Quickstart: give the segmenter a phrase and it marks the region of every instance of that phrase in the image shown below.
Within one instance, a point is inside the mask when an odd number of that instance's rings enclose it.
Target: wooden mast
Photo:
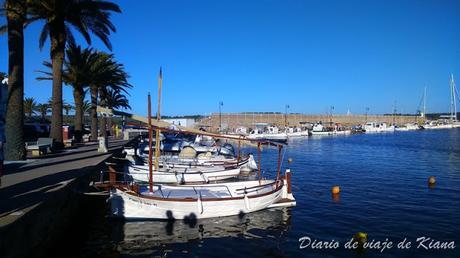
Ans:
[[[261,183],[261,144],[259,141],[257,145],[258,151],[258,172],[259,186]]]
[[[160,144],[160,129],[158,128],[156,128],[156,132],[155,141],[156,141],[155,148],[155,164],[154,162],[155,167],[155,171],[158,171],[159,165]],[[157,121],[160,121],[161,117],[160,113],[161,101],[162,78],[162,70],[160,66],[160,70],[158,80],[158,98],[157,117]]]
[[[151,97],[149,92],[148,97],[148,120],[149,140],[149,154],[148,158],[149,170],[149,191],[152,192],[153,192],[153,183],[152,158],[152,154],[153,130],[151,120]]]
[[[282,159],[281,161],[282,157],[282,147],[283,147],[282,145],[278,145],[278,155],[277,172],[277,179],[278,181],[281,175],[281,165]]]

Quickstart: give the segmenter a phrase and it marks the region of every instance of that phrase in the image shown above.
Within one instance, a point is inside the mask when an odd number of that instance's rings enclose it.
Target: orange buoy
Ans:
[[[434,185],[436,182],[436,178],[434,176],[430,176],[428,180],[428,184],[430,185]]]
[[[332,194],[335,194],[333,195],[338,194],[340,193],[340,187],[338,186],[333,186],[332,189]]]
[[[293,160],[292,158],[288,158],[288,163],[291,164]]]

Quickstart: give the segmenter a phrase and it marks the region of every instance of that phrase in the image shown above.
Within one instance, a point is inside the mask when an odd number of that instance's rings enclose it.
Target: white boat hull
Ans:
[[[251,187],[257,186],[260,181],[249,181],[220,184],[188,186],[184,186],[181,190],[190,189],[191,194],[185,197],[181,196],[180,198],[170,197],[155,197],[158,192],[158,187],[151,198],[145,195],[118,189],[118,188],[111,190],[109,201],[111,208],[111,215],[131,219],[198,219],[229,216],[253,212],[268,208],[272,206],[284,198],[291,200],[288,206],[295,206],[295,200],[291,193],[287,193],[287,186],[285,178],[283,181],[278,181],[279,184],[273,184],[273,180],[263,180],[262,184],[264,187],[259,190],[251,190]],[[205,190],[205,197],[201,188],[213,187],[228,189],[228,195],[224,189],[222,194],[215,190],[216,197],[210,195]],[[237,187],[240,192],[235,194]],[[265,189],[265,185],[270,186]]]
[[[252,134],[247,137],[249,139],[265,140],[274,141],[287,141],[288,137],[287,134],[283,133],[280,133],[276,134]]]
[[[394,132],[395,130],[395,128],[366,128],[365,131],[367,133],[377,133],[390,132]]]
[[[445,124],[441,125],[425,125],[424,128],[427,129],[449,129],[453,128],[453,125],[451,124]]]
[[[344,135],[351,134],[351,130],[344,130],[342,131],[312,131],[311,134],[314,135],[324,136],[329,135]]]
[[[182,170],[182,172],[153,171],[152,175],[153,177],[153,182],[158,183],[172,183],[176,184],[195,183],[207,183],[213,181],[228,179],[239,176],[241,168],[238,168],[222,170],[214,170],[198,172],[199,171],[192,171]],[[149,174],[148,170],[141,169],[137,169],[133,167],[129,167],[128,170],[131,177],[135,181],[144,183],[149,182]]]
[[[291,132],[287,133],[288,138],[303,137],[309,136],[309,132],[307,131],[303,131],[299,132]]]

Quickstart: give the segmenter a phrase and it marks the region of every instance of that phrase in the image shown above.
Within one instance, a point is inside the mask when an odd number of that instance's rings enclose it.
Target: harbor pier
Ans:
[[[3,177],[0,189],[0,257],[45,257],[49,249],[58,248],[52,246],[60,239],[68,237],[73,233],[65,230],[73,221],[78,213],[79,206],[78,197],[89,189],[89,183],[97,177],[104,164],[104,161],[119,151],[128,141],[111,139],[108,153],[97,153],[98,143],[91,143],[58,153],[20,163],[6,164],[6,173]]]

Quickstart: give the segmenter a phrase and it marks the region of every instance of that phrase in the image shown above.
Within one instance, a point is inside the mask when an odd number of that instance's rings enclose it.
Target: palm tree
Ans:
[[[5,146],[5,160],[21,160],[25,159],[26,155],[23,126],[24,122],[24,109],[23,105],[24,91],[24,42],[23,27],[26,22],[26,15],[27,9],[25,0],[6,0],[3,7],[0,11],[0,15],[7,17],[7,25],[1,27],[0,31],[4,32],[8,31],[8,72],[9,76],[8,85],[8,92],[7,111],[5,121],[5,134],[7,140]]]
[[[129,105],[129,101],[125,95],[124,95],[119,91],[111,89],[107,89],[106,99],[106,103],[107,107],[113,109],[122,108],[127,109],[131,109],[131,106]]]
[[[111,12],[121,13],[118,5],[107,1],[99,0],[42,0],[38,1],[31,1],[30,8],[30,18],[34,20],[41,19],[45,20],[45,24],[40,34],[39,45],[41,49],[49,36],[51,45],[50,50],[50,54],[52,67],[53,83],[52,97],[53,101],[51,130],[50,135],[58,144],[62,146],[62,108],[63,104],[62,97],[62,71],[65,54],[65,47],[67,42],[74,43],[74,38],[69,26],[72,26],[83,35],[89,45],[91,42],[90,32],[100,38],[107,47],[111,50],[111,45],[108,38],[111,31],[115,33],[115,28],[110,20]]]
[[[77,142],[81,142],[83,127],[83,105],[85,94],[85,88],[89,86],[90,73],[90,69],[95,58],[95,52],[90,48],[83,49],[79,46],[72,44],[68,44],[66,51],[66,58],[64,62],[63,77],[64,83],[73,87],[73,93],[75,108],[75,117],[74,121],[75,131],[75,137]],[[52,72],[44,71],[38,71],[46,76],[42,77],[38,77],[37,80],[52,80]],[[44,62],[43,65],[52,70],[52,65],[48,62]]]
[[[128,100],[125,95],[124,95],[119,91],[111,89],[108,89],[106,93],[106,103],[107,107],[111,109],[122,108],[127,109],[131,109],[131,107]],[[108,120],[108,127],[110,130],[112,135],[113,135],[112,128],[112,118],[111,116]]]
[[[27,114],[29,118],[31,118],[37,106],[37,103],[34,98],[30,97],[32,98],[25,98],[24,101],[24,110],[25,114]]]
[[[46,116],[49,111],[50,107],[48,103],[41,103],[36,106],[36,112],[37,110],[40,114],[42,122],[46,120]]]
[[[98,95],[101,101],[100,106],[107,106],[106,101],[107,90],[110,89],[127,93],[126,89],[132,87],[127,81],[129,76],[124,70],[124,66],[121,64],[116,62],[113,55],[102,52],[97,52],[96,55],[97,56],[91,71],[90,89],[91,97],[91,138],[93,139],[97,138],[97,111],[96,113]],[[101,120],[101,132],[102,136],[106,137],[106,121],[103,117]]]

